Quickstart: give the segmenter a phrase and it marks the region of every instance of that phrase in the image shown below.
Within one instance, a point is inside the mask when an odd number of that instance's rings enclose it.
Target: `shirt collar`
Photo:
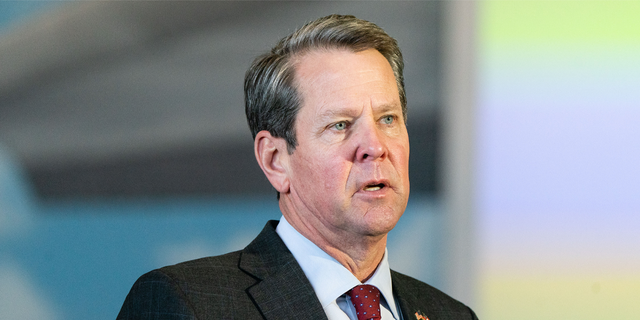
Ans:
[[[325,308],[343,294],[355,286],[360,285],[360,281],[349,271],[335,259],[327,254],[316,245],[302,235],[290,225],[284,216],[282,216],[278,225],[276,231],[296,260],[310,282],[321,304]],[[375,272],[365,283],[376,286],[384,297],[387,302],[392,313],[398,320],[398,313],[393,295],[391,278],[387,255],[387,251],[385,247],[385,252],[382,260]]]

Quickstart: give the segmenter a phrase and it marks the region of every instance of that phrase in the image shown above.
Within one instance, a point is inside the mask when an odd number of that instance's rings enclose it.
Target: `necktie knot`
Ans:
[[[358,285],[349,291],[348,294],[350,295],[351,301],[356,310],[356,313],[358,320],[381,320],[380,305],[380,291],[375,286],[369,285]]]

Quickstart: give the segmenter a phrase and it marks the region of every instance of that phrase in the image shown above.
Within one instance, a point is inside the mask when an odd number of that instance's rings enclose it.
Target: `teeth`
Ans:
[[[378,185],[374,186],[365,187],[364,190],[367,191],[376,191],[381,189],[382,188]]]

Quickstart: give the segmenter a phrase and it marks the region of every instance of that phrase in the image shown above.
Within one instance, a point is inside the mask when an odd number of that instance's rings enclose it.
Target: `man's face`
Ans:
[[[300,57],[296,68],[296,80],[302,104],[295,121],[295,127],[298,145],[293,153],[288,156],[288,175],[291,191],[286,195],[301,221],[316,232],[353,235],[358,237],[386,235],[394,226],[405,210],[409,194],[409,178],[408,174],[409,142],[395,78],[389,63],[377,50],[371,49],[356,53],[341,49],[314,50]]]

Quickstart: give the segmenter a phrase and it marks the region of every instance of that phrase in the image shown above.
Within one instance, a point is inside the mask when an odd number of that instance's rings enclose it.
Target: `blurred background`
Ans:
[[[640,313],[640,159],[640,45],[640,1],[489,1],[478,3],[478,90],[476,114],[476,218],[480,243],[479,305],[486,319],[636,319]]]
[[[411,154],[411,196],[407,210],[390,237],[391,267],[434,285],[473,307],[481,319],[635,319],[640,311],[640,161],[640,89],[640,2],[556,1],[266,2],[130,2],[0,1],[0,314],[2,319],[114,319],[131,285],[139,275],[163,265],[244,248],[269,220],[280,218],[275,193],[253,159],[252,140],[243,115],[242,80],[248,64],[282,37],[308,21],[330,13],[352,14],[377,23],[398,40],[405,56]]]

